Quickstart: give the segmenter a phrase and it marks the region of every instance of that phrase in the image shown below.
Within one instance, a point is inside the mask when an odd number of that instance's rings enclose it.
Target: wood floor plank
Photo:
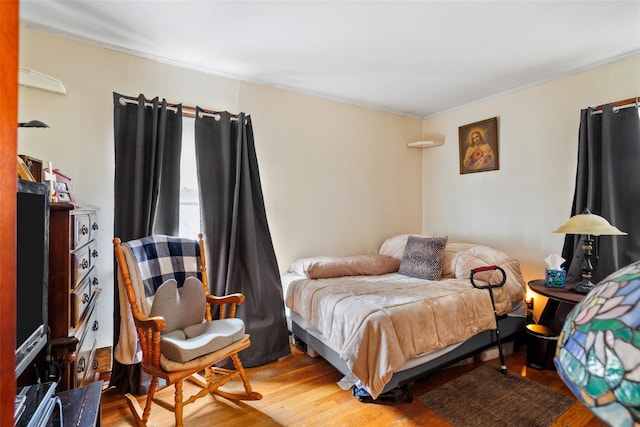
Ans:
[[[419,396],[473,369],[483,362],[474,361],[442,370],[424,380],[416,382],[410,389],[414,399],[410,404],[403,399],[397,402],[373,403],[363,403],[358,401],[349,390],[341,390],[336,383],[341,379],[341,374],[321,358],[311,358],[292,345],[292,355],[264,366],[246,369],[253,389],[264,396],[261,401],[232,402],[220,397],[205,397],[184,409],[185,426],[202,427],[214,425],[224,427],[248,426],[269,427],[280,426],[295,427],[318,426],[449,426],[451,425],[418,401]],[[510,371],[526,377],[575,400],[573,395],[554,371],[533,369],[526,366],[526,348],[523,344],[505,359]],[[111,389],[103,391],[102,410],[102,423],[111,427],[131,427],[135,425],[124,398]],[[552,426],[593,427],[605,427],[588,409],[577,402],[557,420]],[[174,426],[174,415],[156,405],[152,408],[151,423],[158,427]],[[242,387],[240,382],[235,381],[226,385],[239,391]],[[195,389],[194,385],[185,382],[185,394]],[[499,365],[497,359],[484,362]],[[166,390],[169,397],[173,390]]]

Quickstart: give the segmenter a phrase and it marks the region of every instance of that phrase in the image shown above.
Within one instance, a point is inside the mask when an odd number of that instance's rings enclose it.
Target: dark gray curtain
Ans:
[[[579,134],[578,160],[574,198],[571,215],[579,214],[586,208],[595,214],[602,216],[619,229],[628,233],[628,236],[606,236],[594,237],[594,249],[592,282],[597,284],[603,278],[622,267],[640,259],[640,175],[640,120],[637,107],[617,108],[610,104],[604,106],[601,113],[591,108],[582,109]],[[566,260],[566,267],[569,280],[580,280],[583,255],[581,247],[583,235],[566,235],[562,255]]]
[[[114,234],[124,242],[154,234],[178,235],[179,215],[180,164],[182,137],[182,106],[178,105],[168,110],[166,100],[159,101],[157,97],[148,102],[142,94],[137,98],[137,104],[123,102],[125,98],[134,99],[113,92],[114,110],[115,181],[114,186]],[[114,359],[110,382],[110,386],[115,386],[120,393],[144,394],[148,385],[143,383],[139,365],[122,365]],[[119,340],[120,322],[120,306],[118,298],[117,275],[114,273],[114,349]]]
[[[245,321],[247,331],[251,336],[251,347],[239,353],[242,363],[247,367],[262,365],[290,353],[287,328],[284,311],[283,294],[277,262],[267,221],[256,156],[251,118],[243,113],[234,118],[227,112],[220,112],[213,117],[201,114],[203,110],[197,108],[195,126],[195,140],[201,211],[202,229],[208,244],[208,276],[212,295],[222,295],[239,292],[245,295],[245,303],[239,307],[237,315]]]

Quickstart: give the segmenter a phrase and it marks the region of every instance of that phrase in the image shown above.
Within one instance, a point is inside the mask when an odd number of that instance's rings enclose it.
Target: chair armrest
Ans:
[[[137,315],[134,315],[134,322],[136,326],[145,329],[151,328],[154,331],[161,331],[165,329],[166,325],[166,320],[161,316],[147,317],[138,313]]]
[[[137,311],[133,316],[134,323],[138,334],[139,342],[143,355],[143,363],[159,368],[160,364],[161,351],[160,347],[161,337],[161,331],[165,329],[166,325],[166,320],[161,316],[148,317]]]
[[[227,318],[235,318],[236,310],[237,305],[243,304],[245,299],[244,295],[240,293],[236,293],[220,297],[208,294],[206,295],[207,299],[207,303],[209,303],[214,312],[211,313],[212,318],[217,318],[222,319]],[[216,317],[215,310],[218,310],[218,316]],[[229,308],[227,317],[227,307]]]
[[[211,304],[218,304],[216,305],[231,303],[239,304],[243,304],[245,299],[244,295],[240,293],[236,293],[220,297],[212,295],[207,295],[207,302]]]

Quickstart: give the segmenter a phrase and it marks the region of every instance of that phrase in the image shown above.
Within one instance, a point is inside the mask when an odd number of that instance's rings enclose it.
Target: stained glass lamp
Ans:
[[[640,424],[640,260],[613,273],[599,283],[572,311],[567,318],[559,337],[554,362],[561,378],[579,400],[599,418],[610,426],[631,426]]]

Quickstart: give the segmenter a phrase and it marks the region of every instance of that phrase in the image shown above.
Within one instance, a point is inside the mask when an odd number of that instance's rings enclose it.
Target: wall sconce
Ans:
[[[49,128],[49,126],[45,123],[41,121],[37,120],[32,120],[28,122],[26,122],[18,123],[18,127],[37,128]]]

